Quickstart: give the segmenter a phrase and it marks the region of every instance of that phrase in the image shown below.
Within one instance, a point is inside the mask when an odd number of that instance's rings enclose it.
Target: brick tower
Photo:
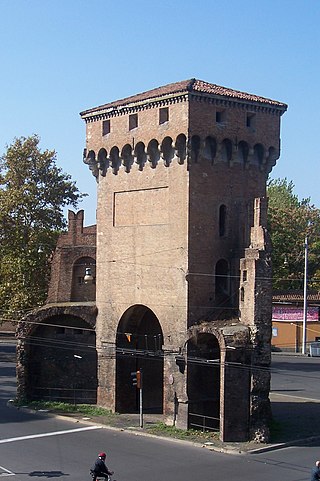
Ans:
[[[86,147],[83,158],[98,181],[97,230],[97,283],[96,300],[98,311],[96,329],[99,372],[98,403],[121,413],[137,409],[136,390],[131,386],[130,372],[142,368],[144,383],[144,410],[162,412],[166,421],[183,428],[200,426],[220,431],[221,440],[244,440],[263,432],[266,416],[259,420],[259,429],[255,427],[257,406],[268,401],[268,380],[263,384],[261,396],[252,380],[252,359],[259,364],[256,329],[264,331],[265,350],[270,351],[271,320],[268,309],[262,308],[264,319],[257,313],[244,316],[245,301],[243,281],[240,288],[240,259],[244,258],[253,236],[254,219],[265,221],[265,217],[255,215],[254,201],[266,197],[266,180],[280,153],[280,118],[287,106],[279,102],[193,79],[172,84],[84,111],[80,114],[86,123]],[[269,302],[269,297],[259,290],[262,301],[258,305]],[[260,361],[265,366],[270,360],[270,356]],[[254,248],[266,250],[266,246],[258,244]],[[251,403],[253,394],[257,403]]]

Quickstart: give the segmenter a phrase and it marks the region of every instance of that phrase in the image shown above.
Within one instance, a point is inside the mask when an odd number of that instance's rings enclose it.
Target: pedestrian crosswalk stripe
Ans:
[[[29,435],[18,437],[4,439],[0,439],[0,444],[8,443],[13,442],[31,439],[60,435],[75,433],[79,432],[84,431],[99,429],[102,427],[100,426],[88,426],[90,427],[85,427],[81,428],[62,431],[60,431],[44,433]]]

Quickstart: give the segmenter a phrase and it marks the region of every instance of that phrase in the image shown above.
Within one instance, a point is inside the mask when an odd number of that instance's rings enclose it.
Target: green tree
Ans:
[[[309,286],[318,290],[318,279],[320,282],[320,267],[319,263],[320,255],[320,210],[310,203],[310,198],[300,200],[294,192],[294,184],[286,179],[277,179],[269,181],[267,191],[269,200],[268,221],[268,227],[271,237],[273,248],[272,261],[273,259],[273,285],[274,289],[284,290],[291,289],[302,289],[304,277],[305,247],[305,239],[308,235],[309,254],[308,259],[308,279],[310,279]]]
[[[69,175],[64,173],[56,165],[56,152],[47,150],[41,151],[39,145],[40,139],[36,134],[27,138],[23,137],[15,139],[0,158],[0,306],[2,319],[14,315],[20,316],[22,312],[40,305],[45,301],[50,273],[50,256],[55,246],[58,235],[66,226],[66,221],[63,214],[64,207],[69,206],[76,208],[78,203],[85,194],[81,194]]]

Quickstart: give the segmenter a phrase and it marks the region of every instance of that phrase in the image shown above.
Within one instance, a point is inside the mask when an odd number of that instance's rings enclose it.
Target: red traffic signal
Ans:
[[[131,373],[132,383],[134,387],[135,385],[137,389],[141,389],[142,385],[142,372],[139,370],[132,372]]]

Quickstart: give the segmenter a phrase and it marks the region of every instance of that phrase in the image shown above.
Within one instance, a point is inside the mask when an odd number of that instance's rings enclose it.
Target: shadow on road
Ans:
[[[278,401],[272,401],[271,405],[273,416],[273,430],[272,443],[283,443],[309,438],[315,436],[320,436],[320,403],[314,402],[302,402],[283,400]]]

